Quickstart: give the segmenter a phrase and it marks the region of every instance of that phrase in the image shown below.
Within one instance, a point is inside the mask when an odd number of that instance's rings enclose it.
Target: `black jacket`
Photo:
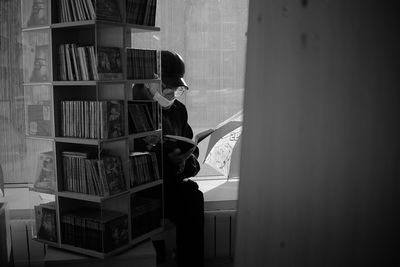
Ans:
[[[185,105],[179,101],[175,100],[172,106],[167,109],[163,109],[162,114],[162,122],[163,134],[177,135],[186,137],[192,139],[193,137],[193,133],[192,129],[188,123],[188,114]],[[198,147],[191,156],[186,160],[185,164],[185,168],[182,173],[178,174],[179,167],[169,160],[168,154],[172,151],[164,151],[163,161],[163,165],[165,182],[172,183],[181,181],[185,178],[193,177],[199,172],[200,166],[197,158],[199,154]]]

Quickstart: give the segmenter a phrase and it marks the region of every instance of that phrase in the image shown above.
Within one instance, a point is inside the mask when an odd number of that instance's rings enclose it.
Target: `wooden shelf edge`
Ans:
[[[106,139],[87,139],[83,138],[65,137],[56,137],[55,140],[56,142],[65,143],[81,144],[92,145],[100,145],[101,143],[114,142],[125,140],[129,137],[127,136],[121,136],[121,137]]]
[[[128,190],[121,192],[114,195],[108,196],[107,197],[101,196],[92,195],[80,193],[64,191],[61,191],[56,194],[60,197],[80,200],[98,203],[101,203],[111,199],[113,199],[125,196],[129,194],[131,192]]]
[[[29,187],[29,191],[37,192],[39,193],[43,193],[47,194],[56,195],[56,191],[51,189],[38,188],[34,187]]]
[[[22,30],[20,31],[25,32],[40,30],[43,30],[50,29],[51,26],[49,25],[43,25],[39,26],[31,27],[22,28]]]
[[[124,27],[134,32],[158,32],[161,30],[159,26],[152,26],[135,24],[127,22],[125,24],[125,22],[102,20],[94,19],[96,20],[83,20],[67,22],[59,22],[53,23],[49,26],[41,27],[40,28],[51,28],[58,29],[74,27],[82,27],[93,26],[97,24],[102,24],[120,27]],[[39,27],[35,28],[32,29],[35,29],[39,28]]]
[[[95,24],[95,20],[83,20],[79,21],[63,22],[52,23],[50,27],[56,29],[64,28],[77,27],[94,26]]]
[[[136,138],[140,138],[153,135],[160,134],[161,134],[161,129],[157,129],[157,130],[145,132],[138,133],[132,134],[129,135],[129,137],[134,139]]]
[[[60,248],[60,245],[62,245],[58,242],[54,242],[42,239],[36,237],[32,237],[32,240],[43,243],[49,245]]]
[[[164,182],[163,181],[162,179],[158,179],[158,180],[147,183],[140,185],[134,187],[130,189],[130,193],[133,193],[141,191],[155,186],[160,185]]]

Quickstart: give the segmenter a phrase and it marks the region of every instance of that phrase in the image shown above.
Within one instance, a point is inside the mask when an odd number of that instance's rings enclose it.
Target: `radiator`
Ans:
[[[205,224],[204,235],[205,246],[204,251],[206,259],[215,258],[223,258],[228,257],[233,258],[235,239],[236,217],[236,210],[218,210],[216,211],[206,211],[204,220]]]

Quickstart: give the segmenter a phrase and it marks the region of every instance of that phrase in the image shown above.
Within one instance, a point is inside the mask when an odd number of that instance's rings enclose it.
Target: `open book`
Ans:
[[[172,151],[177,148],[181,149],[181,153],[184,153],[192,148],[197,146],[197,144],[204,140],[207,137],[214,132],[214,129],[209,129],[195,135],[194,139],[193,140],[189,138],[181,136],[171,135],[164,135],[163,140],[164,149],[167,151]]]

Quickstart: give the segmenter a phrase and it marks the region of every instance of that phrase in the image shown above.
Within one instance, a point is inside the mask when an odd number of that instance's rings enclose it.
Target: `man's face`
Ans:
[[[163,82],[162,87],[162,95],[167,99],[171,101],[181,96],[186,90],[186,88],[182,86],[178,87],[170,87],[166,86]]]

